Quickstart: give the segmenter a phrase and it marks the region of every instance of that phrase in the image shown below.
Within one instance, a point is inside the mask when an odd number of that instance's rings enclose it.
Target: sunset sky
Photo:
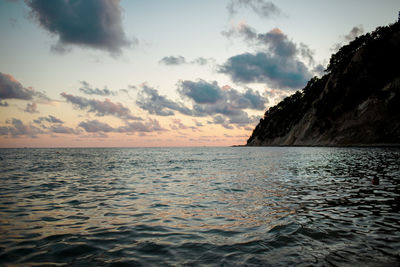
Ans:
[[[299,1],[279,0],[271,2],[264,0],[207,0],[199,1],[177,0],[164,1],[108,0],[0,0],[0,147],[125,147],[148,146],[222,146],[244,144],[266,109],[304,86],[311,77],[322,75],[332,53],[359,35],[396,21],[400,10],[400,0],[343,0],[327,1],[315,0]]]

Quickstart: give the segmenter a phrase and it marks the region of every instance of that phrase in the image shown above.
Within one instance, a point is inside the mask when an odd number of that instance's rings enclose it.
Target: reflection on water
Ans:
[[[367,266],[386,265],[400,265],[400,149],[388,148],[153,148],[145,149],[0,149],[0,264],[21,265],[111,265],[124,263],[128,265],[176,265],[273,265],[339,265],[362,264]],[[372,179],[378,177],[380,181],[379,185],[372,185]]]

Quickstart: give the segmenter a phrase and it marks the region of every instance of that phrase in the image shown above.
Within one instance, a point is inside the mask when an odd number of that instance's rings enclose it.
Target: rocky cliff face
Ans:
[[[390,26],[377,28],[374,32],[363,35],[342,48],[332,56],[325,75],[321,78],[312,78],[304,89],[285,99],[277,105],[267,110],[264,117],[256,127],[247,142],[247,146],[289,145],[334,146],[400,144],[400,23],[398,22]]]

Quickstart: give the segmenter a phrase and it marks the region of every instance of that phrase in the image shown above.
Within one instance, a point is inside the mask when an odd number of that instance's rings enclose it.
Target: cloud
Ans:
[[[228,129],[231,129],[231,124],[241,127],[247,124],[253,123],[257,120],[253,116],[249,117],[247,112],[243,109],[264,110],[265,108],[265,104],[268,102],[266,97],[260,95],[260,93],[249,88],[247,88],[245,92],[241,92],[229,86],[220,87],[216,81],[212,82],[207,82],[203,80],[196,81],[198,82],[186,81],[182,81],[179,85],[178,90],[182,96],[191,99],[193,102],[193,112],[194,116],[214,116],[213,123],[219,124]]]
[[[112,132],[121,133],[147,132],[151,132],[166,131],[160,125],[158,121],[150,119],[149,121],[145,122],[128,122],[123,126],[118,127],[114,128],[106,123],[101,122],[97,120],[89,120],[84,122],[80,122],[78,126],[83,128],[86,132],[93,133],[103,132],[104,133]]]
[[[269,1],[259,0],[232,0],[228,3],[227,8],[230,15],[235,15],[238,11],[238,10],[242,8],[246,8],[251,10],[261,17],[264,18],[272,18],[270,17],[281,15],[282,13],[281,11],[276,5]]]
[[[195,117],[200,117],[220,115],[225,116],[228,123],[236,124],[238,126],[254,122],[253,117],[249,117],[245,109],[261,110],[265,110],[265,105],[268,101],[266,97],[261,95],[259,92],[247,87],[243,93],[229,86],[220,87],[216,81],[208,82],[201,79],[197,81],[191,81],[187,80],[178,82],[177,90],[182,99],[190,100],[191,106],[189,107],[184,105],[180,102],[171,100],[165,96],[161,96],[157,90],[147,85],[141,85],[138,94],[137,105],[142,109],[147,111],[151,114],[162,116],[170,116],[178,112],[184,115]],[[170,125],[172,129],[180,128],[177,122],[172,126]],[[202,124],[195,121],[197,126],[202,126]]]
[[[323,75],[325,71],[325,67],[321,64],[319,64],[313,68],[312,72],[318,76],[323,76]]]
[[[220,67],[220,72],[224,73],[230,76],[233,81],[241,83],[266,83],[272,86],[284,89],[290,89],[294,90],[303,87],[312,76],[307,67],[301,62],[297,60],[293,60],[272,56],[266,53],[260,52],[254,54],[246,53],[234,56],[228,59],[228,61]]]
[[[33,89],[24,87],[12,76],[8,74],[5,74],[0,72],[0,98],[1,100],[6,99],[13,99],[32,100],[35,94],[35,92]]]
[[[21,120],[14,118],[10,119],[12,120],[7,120],[6,123],[10,125],[8,126],[1,126],[0,129],[0,135],[1,135],[5,136],[10,135],[13,137],[25,136],[29,136],[33,138],[36,138],[38,134],[40,134],[44,132],[40,129],[32,125],[28,125],[24,124]]]
[[[34,120],[34,124],[35,123],[39,124],[44,121],[46,122],[53,123],[60,123],[60,124],[64,123],[63,121],[59,119],[52,115],[48,115],[47,117],[40,117],[36,120]]]
[[[181,103],[170,100],[165,96],[160,95],[157,90],[143,83],[139,89],[138,96],[136,103],[142,109],[147,111],[151,114],[162,116],[170,116],[174,115],[174,111],[177,111],[183,114],[188,115],[193,115],[190,109],[186,107]]]
[[[187,64],[204,65],[208,64],[210,60],[212,61],[212,59],[209,59],[202,57],[198,57],[191,61],[187,61],[184,56],[165,56],[167,57],[163,57],[159,62],[160,64],[169,65],[180,65]]]
[[[363,25],[359,25],[353,27],[348,34],[340,36],[340,42],[334,44],[331,50],[333,51],[337,51],[346,43],[348,43],[364,33],[364,30]]]
[[[192,129],[192,131],[198,131],[200,130],[193,126],[186,126],[185,123],[184,125],[180,119],[172,119],[172,124],[170,124],[170,128],[173,130],[181,130]]]
[[[104,50],[117,54],[121,53],[121,49],[128,46],[132,43],[126,37],[122,25],[122,10],[119,4],[120,0],[54,0],[50,1],[44,0],[25,0],[26,4],[31,8],[31,14],[43,28],[59,37],[58,43],[52,48],[59,51],[66,45],[75,45]]]
[[[39,111],[37,109],[37,104],[33,102],[34,103],[27,103],[27,105],[25,109],[22,111],[29,113],[39,113]]]
[[[5,107],[9,106],[8,102],[4,101],[1,101],[0,99],[0,107]]]
[[[221,91],[216,81],[212,83],[208,83],[203,80],[199,80],[198,82],[188,81],[189,80],[181,82],[178,90],[181,95],[188,97],[192,99],[197,103],[214,103],[218,101],[218,100],[222,98]]]
[[[194,119],[193,120],[194,122],[197,127],[201,127],[204,126],[202,123]]]
[[[227,129],[233,129],[233,126],[229,125],[229,124],[226,118],[220,115],[218,115],[213,117],[213,121],[208,123],[211,124],[218,124],[222,126]]]
[[[182,56],[165,56],[167,57],[163,57],[159,62],[166,65],[179,65],[184,64],[186,63],[186,59]]]
[[[114,128],[113,128],[106,123],[103,123],[97,120],[92,120],[88,121],[79,123],[79,125],[78,126],[83,128],[87,132],[91,133],[100,132],[110,132],[114,131]]]
[[[84,97],[76,96],[64,92],[60,95],[65,98],[67,102],[71,103],[78,108],[82,110],[86,110],[96,114],[96,116],[103,116],[108,115],[115,116],[122,119],[135,120],[141,120],[141,118],[132,115],[130,109],[124,106],[120,103],[113,103],[111,100],[107,99],[103,101],[93,99],[89,99]]]
[[[174,115],[175,111],[188,116],[197,117],[213,116],[218,115],[225,117],[226,124],[218,123],[227,128],[231,128],[226,126],[231,123],[240,126],[254,122],[254,118],[249,116],[243,109],[264,110],[268,100],[258,92],[250,88],[246,88],[245,92],[241,92],[229,86],[220,87],[216,81],[208,82],[203,80],[191,81],[179,81],[177,90],[182,98],[189,100],[193,103],[191,108],[185,106],[179,102],[172,101],[164,96],[160,96],[157,90],[146,85],[142,85],[142,91],[140,91],[137,103],[140,108],[147,110],[150,114],[154,114],[162,116],[167,116]],[[173,125],[172,129],[178,129],[180,125]]]
[[[219,71],[230,76],[233,81],[240,83],[267,83],[268,85],[282,89],[287,89],[294,90],[303,87],[313,75],[312,71],[300,59],[300,57],[308,61],[309,65],[314,65],[313,51],[306,45],[302,43],[298,45],[289,39],[281,30],[276,28],[264,34],[259,34],[253,29],[245,24],[240,24],[239,26],[223,33],[225,36],[229,37],[237,35],[242,37],[251,44],[257,46],[259,51],[255,53],[244,53],[231,57],[220,67]]]
[[[33,119],[33,123],[37,124],[45,131],[41,133],[48,133],[67,134],[78,134],[81,132],[77,129],[76,129],[69,127],[63,125],[64,122],[56,117],[52,115],[49,115],[45,117],[39,117],[38,119],[34,120]],[[42,122],[46,122],[45,124]]]
[[[77,134],[81,132],[77,130],[66,126],[60,125],[52,125],[48,128],[47,128],[49,132],[53,133],[64,134]]]
[[[97,88],[93,88],[90,84],[85,81],[82,81],[80,82],[82,86],[79,90],[84,93],[88,95],[92,95],[107,96],[113,96],[117,95],[117,92],[110,90],[107,88],[106,87],[102,89]]]
[[[178,92],[184,97],[191,99],[197,104],[215,104],[220,107],[228,105],[234,109],[248,109],[263,110],[267,101],[265,97],[261,96],[260,93],[249,88],[243,93],[240,92],[229,86],[220,87],[216,81],[208,82],[200,79],[196,82],[185,80],[187,81],[181,81],[178,85]]]
[[[203,57],[198,57],[192,61],[190,62],[193,64],[204,65],[208,64],[209,61],[210,60]]]
[[[25,87],[19,82],[11,75],[0,72],[0,101],[6,99],[14,99],[27,100],[31,100],[35,98],[41,100],[50,101],[50,99],[42,92],[37,91],[30,87]],[[8,102],[1,102],[4,104],[1,106],[8,106]]]
[[[145,122],[127,122],[125,126],[123,126],[116,128],[116,132],[123,133],[143,132],[155,132],[166,131],[165,129],[161,127],[158,121],[154,119],[150,119],[149,121]]]
[[[344,36],[344,39],[348,41],[352,41],[353,40],[357,37],[364,33],[364,30],[363,25],[359,25],[352,28],[348,34]]]

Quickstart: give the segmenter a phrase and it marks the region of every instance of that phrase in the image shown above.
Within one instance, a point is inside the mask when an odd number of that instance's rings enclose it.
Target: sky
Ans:
[[[109,0],[0,0],[0,147],[142,147],[175,146],[226,146],[244,144],[267,109],[305,86],[310,78],[323,75],[332,53],[358,36],[397,21],[400,5],[399,0],[311,0],[303,1],[275,0],[205,0],[201,1],[179,0],[159,1]]]

